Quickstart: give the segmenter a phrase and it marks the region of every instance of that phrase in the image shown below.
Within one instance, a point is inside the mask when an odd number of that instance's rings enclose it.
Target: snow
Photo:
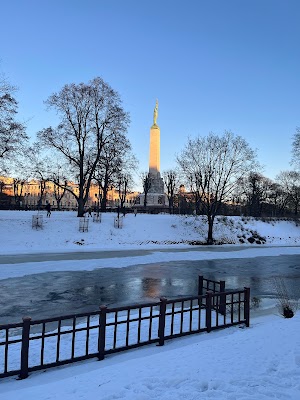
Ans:
[[[104,400],[115,399],[146,400],[156,398],[163,400],[186,399],[246,400],[275,399],[300,400],[300,318],[298,314],[292,319],[283,319],[276,310],[271,309],[262,316],[251,315],[251,328],[236,327],[167,341],[163,347],[152,345],[142,348],[108,356],[102,362],[95,359],[66,366],[33,373],[25,380],[17,381],[15,377],[0,380],[0,399],[13,400],[28,398],[40,400],[53,399],[99,399]],[[0,264],[0,279],[47,271],[87,269],[85,260],[46,261],[49,254],[80,252],[90,254],[89,268],[114,267],[124,267],[136,264],[180,260],[253,257],[286,254],[299,254],[300,229],[295,222],[285,221],[264,222],[240,217],[220,217],[215,228],[215,239],[228,244],[221,246],[191,246],[188,242],[205,240],[206,227],[202,218],[166,215],[125,215],[122,229],[114,228],[115,214],[102,214],[102,223],[94,223],[90,217],[88,232],[78,232],[79,221],[72,212],[53,212],[50,219],[43,213],[44,225],[42,230],[32,229],[31,223],[33,212],[0,211],[0,232],[1,238],[0,259],[9,256],[37,254],[46,258],[43,262],[27,261],[20,256],[16,263]],[[251,244],[246,240],[255,232],[266,239],[266,244]],[[93,254],[96,250],[104,251],[98,260]],[[242,234],[246,239],[245,244],[239,245]],[[125,256],[124,251],[133,251]]]
[[[176,339],[165,343],[164,348],[152,345],[136,350],[109,356],[103,361],[90,360],[64,367],[33,373],[26,380],[18,381],[11,378],[2,380],[0,384],[1,399],[16,400],[27,398],[42,400],[51,399],[77,400],[102,398],[100,400],[121,399],[131,399],[146,400],[156,398],[164,400],[179,399],[256,399],[289,399],[298,400],[300,396],[300,319],[297,315],[289,321],[276,316],[261,317],[253,320],[250,328],[230,328],[219,332],[205,333],[186,338]]]
[[[93,218],[89,217],[89,232],[79,232],[79,220],[74,212],[52,212],[51,218],[47,218],[45,212],[41,212],[43,219],[43,229],[31,229],[32,217],[37,212],[27,211],[0,211],[0,232],[2,240],[0,254],[16,254],[16,244],[18,245],[18,253],[54,252],[135,249],[187,248],[189,242],[198,241],[206,242],[207,226],[203,217],[181,216],[165,214],[160,215],[138,214],[135,218],[134,214],[127,214],[123,220],[123,229],[114,228],[115,213],[102,213],[102,223],[93,223]],[[251,236],[251,231],[256,231],[267,240],[267,244],[278,245],[298,245],[300,238],[300,229],[294,221],[261,222],[252,218],[236,217],[217,217],[214,228],[214,237],[217,241],[229,244],[240,244],[239,239],[243,234],[247,238]]]

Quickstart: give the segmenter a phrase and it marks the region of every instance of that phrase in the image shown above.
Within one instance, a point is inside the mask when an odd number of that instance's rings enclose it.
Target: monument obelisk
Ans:
[[[153,120],[153,124],[150,129],[150,142],[149,165],[149,175],[151,179],[151,186],[148,193],[164,194],[164,185],[163,180],[160,175],[160,129],[157,124],[158,112],[158,100],[156,100],[156,104],[154,109]]]
[[[145,192],[137,196],[135,202],[135,206],[146,206],[150,210],[158,210],[166,208],[166,196],[164,193],[164,183],[161,177],[160,172],[160,129],[157,124],[158,112],[158,100],[156,100],[156,104],[154,109],[153,120],[153,124],[150,129],[150,140],[149,163],[149,169],[150,187],[145,194]]]

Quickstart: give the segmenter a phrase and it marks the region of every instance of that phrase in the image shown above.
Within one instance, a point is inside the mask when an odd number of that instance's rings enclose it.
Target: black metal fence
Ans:
[[[211,291],[214,293],[224,293],[225,291],[225,281],[221,280],[222,281],[216,281],[207,279],[202,276],[198,276],[198,295],[201,296],[205,293],[209,291]],[[224,315],[226,310],[226,300],[224,296],[224,294],[220,294],[220,300],[217,305],[216,302],[217,304],[217,299],[213,297],[213,308],[218,312]],[[202,306],[201,302],[200,302],[199,306]]]
[[[43,229],[43,215],[41,214],[35,214],[37,215],[32,215],[32,228],[39,229]]]
[[[222,284],[199,277],[199,283],[203,283],[200,290],[207,292],[199,295],[170,300],[162,297],[159,302],[133,305],[115,308],[100,307],[99,311],[33,321],[30,317],[23,318],[23,323],[0,325],[0,378],[18,374],[21,379],[27,378],[29,372],[61,365],[95,357],[102,361],[106,355],[154,343],[163,346],[165,340],[201,332],[228,327],[238,324],[249,326],[250,318],[250,289],[219,292]]]
[[[79,231],[82,232],[88,232],[89,224],[89,218],[87,217],[80,217],[79,220]]]

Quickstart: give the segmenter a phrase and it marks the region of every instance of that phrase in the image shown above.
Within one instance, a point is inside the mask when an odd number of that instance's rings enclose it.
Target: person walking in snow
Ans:
[[[49,217],[50,219],[51,213],[51,207],[50,203],[47,203],[45,209],[46,207],[47,213],[47,217]]]

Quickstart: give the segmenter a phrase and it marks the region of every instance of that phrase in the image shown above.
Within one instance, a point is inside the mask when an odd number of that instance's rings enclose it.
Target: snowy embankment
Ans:
[[[88,232],[79,232],[79,220],[74,212],[52,212],[51,218],[46,218],[46,213],[42,210],[43,220],[43,229],[32,229],[32,217],[37,212],[27,211],[0,211],[0,231],[1,241],[0,254],[30,253],[41,252],[58,252],[104,250],[139,249],[186,248],[196,244],[206,243],[207,227],[204,217],[187,216],[138,214],[135,218],[133,214],[128,214],[123,220],[123,227],[119,229],[114,227],[115,213],[108,213],[102,214],[102,223],[95,223],[90,216]],[[260,244],[294,246],[300,244],[300,229],[294,221],[275,221],[263,222],[254,218],[236,217],[217,217],[214,227],[214,238],[217,243],[228,244],[262,245]]]
[[[20,381],[10,378],[0,381],[0,397],[6,400],[22,400],[28,398],[43,400],[89,400],[99,398],[103,400],[150,400],[154,399],[167,400],[183,399],[192,400],[204,399],[225,400],[265,400],[270,399],[299,400],[300,396],[300,319],[297,314],[293,319],[285,320],[277,316],[260,317],[252,321],[250,328],[241,329],[236,327],[208,334],[204,333],[167,342],[163,348],[152,345],[136,350],[109,356],[103,361],[90,360],[70,366],[33,373],[26,380]]]

